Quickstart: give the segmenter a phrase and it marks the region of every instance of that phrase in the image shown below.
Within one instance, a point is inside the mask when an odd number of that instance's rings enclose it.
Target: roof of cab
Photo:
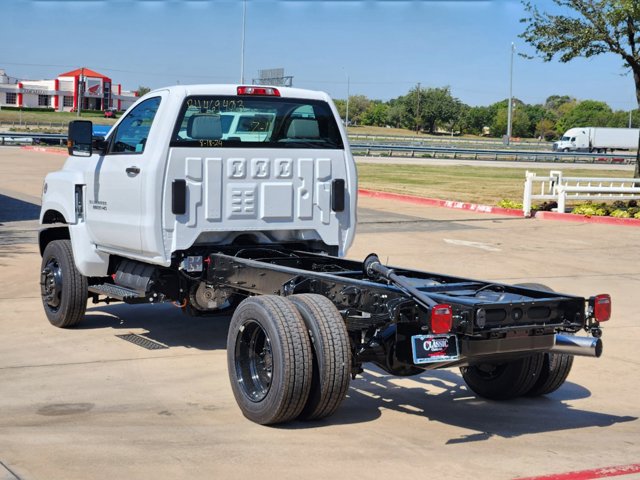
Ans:
[[[151,93],[158,91],[169,91],[171,95],[174,93],[184,97],[192,95],[221,95],[236,96],[238,87],[244,85],[238,84],[200,84],[198,85],[176,85],[155,90]],[[281,98],[296,98],[322,100],[327,101],[331,99],[326,92],[288,87],[253,85],[245,85],[254,87],[263,87],[276,88],[279,92]]]

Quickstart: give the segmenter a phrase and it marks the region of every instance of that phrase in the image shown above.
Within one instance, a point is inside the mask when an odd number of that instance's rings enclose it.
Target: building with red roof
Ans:
[[[48,108],[58,111],[76,111],[79,107],[83,110],[94,110],[103,111],[108,109],[125,110],[137,99],[135,92],[123,90],[121,84],[114,84],[111,78],[86,67],[81,67],[74,70],[60,74],[53,80],[21,80],[7,76],[4,71],[0,69],[0,107]]]

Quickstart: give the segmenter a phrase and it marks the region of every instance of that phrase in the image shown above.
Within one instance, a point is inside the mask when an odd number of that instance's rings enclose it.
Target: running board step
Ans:
[[[125,301],[146,301],[146,295],[140,293],[140,292],[124,287],[111,284],[103,284],[97,285],[89,286],[89,292],[104,295],[110,298]]]

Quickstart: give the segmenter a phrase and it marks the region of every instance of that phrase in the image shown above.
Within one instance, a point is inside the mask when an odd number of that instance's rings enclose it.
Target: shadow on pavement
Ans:
[[[110,305],[91,307],[87,309],[86,319],[77,328],[82,329],[113,328],[116,335],[127,334],[130,330],[143,329],[149,332],[142,334],[144,337],[171,347],[178,346],[203,350],[225,349],[230,316],[223,314],[206,317],[191,317],[184,315],[180,309],[168,303],[153,305],[131,305],[119,303]]]
[[[393,410],[436,422],[471,430],[469,434],[449,439],[445,444],[454,444],[481,441],[494,437],[511,438],[529,434],[594,427],[607,427],[619,423],[637,420],[637,417],[612,415],[573,408],[565,402],[591,397],[590,391],[568,381],[557,391],[547,396],[532,398],[525,397],[506,402],[489,401],[475,396],[467,387],[459,374],[445,370],[428,372],[406,379],[386,375],[369,367],[363,375],[351,382],[348,397],[335,415],[322,421],[307,423],[296,422],[291,428],[319,427],[338,424],[358,423],[373,420],[379,417],[382,409]],[[406,386],[407,381],[417,382],[417,387]],[[397,381],[406,383],[400,387]]]
[[[366,371],[351,382],[347,397],[335,415],[319,421],[296,422],[276,427],[283,429],[302,429],[368,422],[379,418],[384,409],[418,417],[427,421],[438,422],[470,430],[468,434],[447,440],[446,445],[482,441],[494,437],[511,438],[529,434],[594,427],[608,427],[617,423],[633,421],[638,417],[612,415],[573,408],[568,402],[591,397],[590,390],[569,381],[551,395],[534,398],[521,398],[506,402],[495,402],[476,397],[466,386],[460,375],[449,370],[429,371],[409,378],[393,377],[368,364]],[[225,349],[230,316],[225,314],[209,317],[188,317],[171,304],[145,305],[114,304],[88,308],[86,321],[77,328],[83,329],[112,328],[117,336],[138,329],[146,330],[144,337],[171,347],[178,346],[203,350]]]
[[[40,206],[33,203],[20,200],[4,195],[0,194],[0,223],[9,222],[31,220],[36,220],[39,218]]]

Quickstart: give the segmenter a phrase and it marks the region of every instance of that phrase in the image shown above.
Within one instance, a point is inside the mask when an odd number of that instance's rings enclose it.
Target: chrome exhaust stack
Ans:
[[[557,334],[555,337],[555,345],[551,348],[550,352],[555,353],[569,354],[578,356],[599,357],[602,355],[603,345],[601,338],[587,337],[582,337],[570,335],[565,335]]]

